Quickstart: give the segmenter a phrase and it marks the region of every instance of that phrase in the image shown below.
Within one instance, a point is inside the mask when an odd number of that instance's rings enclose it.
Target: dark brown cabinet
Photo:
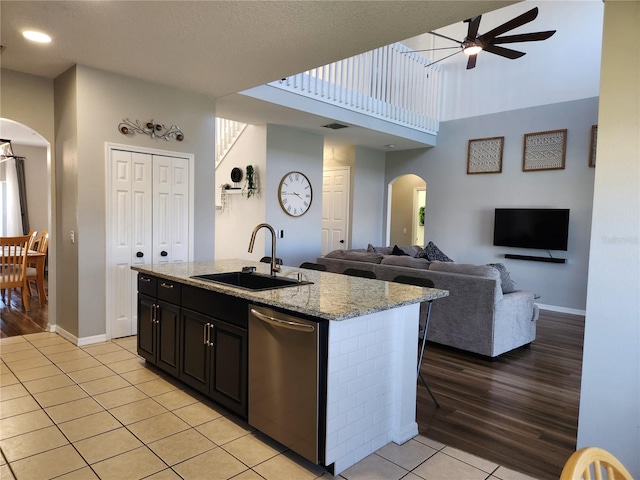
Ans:
[[[138,353],[149,362],[173,375],[178,375],[179,345],[179,331],[178,327],[180,316],[180,284],[142,275],[138,277]]]
[[[247,417],[247,331],[223,321],[183,308],[181,326],[181,358],[179,379],[241,416]]]
[[[248,337],[247,333],[248,311],[247,301],[234,297],[139,273],[138,282],[138,353],[149,362],[168,372],[240,416],[247,418]]]

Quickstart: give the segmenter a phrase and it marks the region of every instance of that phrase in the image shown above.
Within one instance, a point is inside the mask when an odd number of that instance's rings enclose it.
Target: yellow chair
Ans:
[[[574,452],[569,458],[565,464],[560,476],[560,480],[622,480],[634,480],[629,472],[616,457],[606,450],[596,447],[585,447]]]
[[[29,311],[28,295],[26,285],[26,266],[29,242],[31,237],[28,235],[16,237],[0,237],[0,289],[4,302],[5,296],[5,290],[9,289],[8,299],[5,303],[9,306],[11,298],[11,290],[14,288],[21,288],[22,300],[25,311]]]

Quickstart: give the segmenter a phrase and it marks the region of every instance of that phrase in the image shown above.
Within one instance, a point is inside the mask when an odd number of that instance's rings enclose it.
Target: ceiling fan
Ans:
[[[481,15],[465,20],[468,25],[468,31],[464,40],[460,41],[432,31],[431,34],[457,43],[458,47],[447,47],[425,50],[416,50],[414,52],[459,48],[459,51],[429,64],[436,63],[463,51],[468,56],[467,69],[475,68],[478,52],[485,51],[510,59],[516,59],[522,57],[526,53],[497,45],[504,44],[546,40],[554,34],[555,30],[512,35],[498,36],[533,21],[538,16],[538,8],[536,7],[524,13],[483,34],[478,34],[481,19]]]

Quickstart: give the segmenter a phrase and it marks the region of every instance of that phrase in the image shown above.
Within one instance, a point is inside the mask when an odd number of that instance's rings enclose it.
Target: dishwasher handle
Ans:
[[[252,308],[251,313],[257,318],[262,321],[272,324],[272,325],[294,330],[308,332],[312,332],[316,329],[313,325],[302,323],[295,322],[287,320],[275,318],[271,316],[262,313]]]

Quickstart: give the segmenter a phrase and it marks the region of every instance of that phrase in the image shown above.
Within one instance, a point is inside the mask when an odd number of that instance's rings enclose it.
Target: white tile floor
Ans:
[[[418,435],[402,446],[390,443],[336,477],[254,430],[247,424],[156,369],[146,367],[144,360],[137,356],[135,337],[79,348],[52,332],[0,339],[0,476],[1,480],[76,479],[175,479],[300,480],[316,478],[358,480],[473,480],[477,479],[526,480],[532,478]]]

